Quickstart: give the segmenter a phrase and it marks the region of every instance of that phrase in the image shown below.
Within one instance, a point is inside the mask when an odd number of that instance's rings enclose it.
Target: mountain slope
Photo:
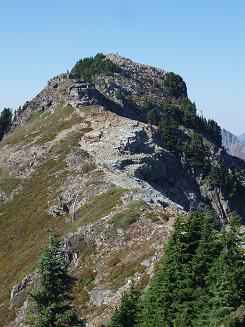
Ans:
[[[223,144],[227,152],[232,155],[245,160],[245,144],[243,144],[240,140],[240,138],[238,138],[227,130],[223,129],[222,132]],[[242,141],[242,138],[241,139]]]
[[[77,281],[74,291],[75,303],[79,313],[87,316],[88,326],[96,326],[107,320],[123,292],[130,287],[131,282],[138,283],[142,289],[147,285],[152,275],[154,263],[160,258],[162,245],[169,234],[177,214],[208,207],[216,212],[217,218],[224,222],[228,220],[230,212],[236,208],[244,222],[245,210],[242,190],[244,162],[225,154],[220,146],[216,144],[207,129],[193,132],[193,127],[175,124],[175,132],[184,150],[169,150],[156,125],[167,110],[166,99],[179,107],[179,94],[185,98],[187,94],[183,80],[160,69],[135,63],[121,56],[109,55],[101,60],[109,60],[118,66],[118,71],[107,74],[97,74],[88,82],[73,74],[63,74],[52,79],[44,90],[19,110],[13,124],[12,132],[5,136],[0,145],[0,191],[1,305],[2,325],[6,326],[17,317],[12,326],[17,326],[25,311],[25,294],[32,285],[34,266],[49,228],[55,227],[64,237],[64,254]],[[201,165],[195,156],[191,155],[192,139],[202,143],[201,162],[208,162],[208,167]],[[227,172],[232,188],[228,190],[226,185],[217,185],[217,177],[210,173],[216,169],[216,173]],[[149,123],[149,112],[155,113],[156,123]],[[191,119],[201,120],[192,113]],[[11,308],[8,307],[11,288]]]

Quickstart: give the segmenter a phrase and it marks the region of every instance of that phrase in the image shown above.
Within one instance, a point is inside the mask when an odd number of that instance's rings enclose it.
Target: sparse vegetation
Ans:
[[[87,285],[91,284],[94,279],[96,275],[96,272],[90,268],[85,266],[82,270],[82,271],[79,277],[79,284],[80,284],[84,287],[89,286]]]
[[[2,286],[0,296],[3,304],[0,308],[0,315],[4,318],[3,323],[13,319],[13,311],[7,309],[9,306],[9,296],[11,287],[22,279],[30,272],[34,270],[34,266],[37,259],[46,236],[47,229],[55,227],[62,235],[70,231],[74,226],[66,223],[64,217],[58,217],[51,219],[47,211],[48,205],[46,202],[56,198],[59,188],[68,176],[67,165],[65,159],[69,152],[76,150],[80,138],[87,130],[86,128],[71,133],[61,142],[57,143],[52,153],[56,160],[50,158],[45,163],[38,167],[29,179],[19,180],[18,184],[21,188],[21,192],[15,195],[14,201],[9,201],[0,203],[0,210],[1,214],[0,227],[1,234],[0,241],[1,254],[0,259],[1,274],[0,281]],[[17,180],[11,180],[11,184],[8,185],[6,191],[11,192],[17,183]],[[6,181],[7,176],[3,174],[1,176],[3,182]],[[62,173],[58,179],[54,177],[57,172]],[[32,232],[38,230],[37,234]],[[8,135],[7,139],[13,135]],[[12,270],[12,274],[8,273]]]
[[[132,260],[128,262],[122,262],[114,267],[112,267],[107,277],[107,279],[115,289],[117,289],[122,286],[125,282],[126,279],[134,274],[134,273],[139,272],[143,272],[144,268],[143,267],[140,263],[141,263],[141,259],[140,258],[138,259]]]
[[[149,98],[145,98],[143,104],[143,109],[147,112],[153,109],[154,107],[152,102]]]
[[[93,197],[92,201],[82,206],[76,214],[77,218],[77,224],[81,224],[81,223],[85,225],[96,222],[96,221],[110,213],[113,208],[118,204],[121,202],[121,197],[125,190],[120,188],[113,188],[110,190],[100,195],[96,196]]]
[[[15,129],[14,133],[7,135],[1,143],[1,147],[8,144],[14,144],[34,142],[37,144],[43,144],[54,139],[58,133],[65,129],[72,127],[75,123],[81,123],[82,119],[79,115],[75,113],[74,108],[68,106],[62,107],[62,106],[52,113],[51,112],[37,113],[31,117],[26,124],[22,127]]]
[[[140,210],[142,207],[143,206],[142,201],[132,201],[128,206],[128,208],[123,211],[116,214],[115,214],[111,220],[111,224],[112,223],[114,228],[120,228],[127,229],[130,225],[138,220],[140,216]]]
[[[16,190],[16,188],[20,182],[19,178],[12,176],[5,172],[1,170],[0,171],[0,190],[5,192],[5,193],[9,195],[15,188]]]
[[[121,100],[123,97],[121,89],[117,89],[115,93],[115,95],[116,99]]]

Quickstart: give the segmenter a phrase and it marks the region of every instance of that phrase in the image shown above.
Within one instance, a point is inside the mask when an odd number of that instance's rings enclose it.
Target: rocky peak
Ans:
[[[139,79],[140,76],[151,76],[152,78],[156,78],[163,79],[166,73],[166,71],[162,69],[154,67],[149,65],[137,63],[125,57],[115,54],[108,54],[105,58],[110,60],[119,66],[122,74],[127,74],[138,79]]]
[[[136,63],[129,59],[114,54],[110,54],[105,57],[120,67],[120,72],[112,75],[114,76],[99,76],[96,80],[95,85],[107,96],[117,98],[117,92],[120,91],[121,99],[128,99],[136,104],[140,107],[142,106],[145,99],[148,98],[152,100],[156,105],[160,105],[168,95],[168,91],[164,85],[164,77],[166,73],[164,70],[147,65]]]
[[[12,131],[0,142],[0,194],[1,214],[0,227],[1,251],[3,255],[3,269],[0,275],[0,282],[2,286],[0,312],[6,318],[5,325],[14,319],[14,308],[18,316],[11,326],[19,326],[26,309],[25,295],[32,282],[31,273],[48,228],[55,227],[64,235],[64,249],[66,260],[70,263],[72,272],[78,281],[74,291],[77,300],[76,305],[80,314],[87,317],[88,326],[94,327],[106,322],[124,292],[130,288],[131,283],[138,284],[144,290],[152,276],[154,265],[160,257],[162,245],[171,231],[174,220],[178,214],[207,207],[215,212],[220,221],[226,222],[232,210],[237,209],[244,221],[245,217],[244,199],[238,196],[234,202],[223,189],[211,186],[203,171],[188,165],[185,155],[168,149],[156,125],[147,122],[143,104],[146,98],[152,100],[154,109],[159,109],[159,114],[165,113],[162,102],[168,98],[176,105],[177,101],[170,93],[163,81],[167,73],[163,70],[134,62],[114,54],[104,57],[119,66],[119,71],[108,74],[97,74],[89,82],[72,74],[62,74],[49,81],[47,86],[32,100],[19,109]],[[178,124],[175,131],[184,146],[194,133],[194,146],[201,143],[203,154],[202,161],[208,160],[215,166],[220,161],[224,162],[225,169],[244,170],[245,163],[223,153],[222,147],[212,142],[207,132],[193,132],[193,128]],[[12,305],[9,309],[9,298],[12,286]]]

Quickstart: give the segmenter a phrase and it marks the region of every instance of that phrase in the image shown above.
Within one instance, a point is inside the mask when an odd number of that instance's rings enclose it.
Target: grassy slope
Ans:
[[[90,130],[90,125],[86,118],[86,113],[90,108],[84,108],[85,115],[80,115],[70,107],[65,107],[51,114],[44,112],[33,117],[24,127],[17,129],[0,143],[0,148],[7,145],[19,148],[24,144],[35,144],[41,146],[47,142],[54,140],[58,133],[78,123],[86,123],[78,128],[70,130],[66,137],[54,144],[47,160],[36,168],[30,179],[18,179],[4,171],[0,171],[0,187],[9,195],[17,186],[21,186],[21,191],[15,194],[14,200],[0,204],[0,326],[6,326],[15,316],[14,310],[9,308],[9,299],[11,288],[30,272],[34,269],[47,233],[48,228],[56,228],[63,235],[76,230],[79,225],[97,224],[96,233],[105,232],[108,238],[101,247],[96,248],[93,242],[82,241],[78,244],[81,264],[74,273],[77,278],[77,282],[74,292],[75,298],[74,303],[81,315],[92,312],[95,316],[101,314],[103,310],[110,312],[111,308],[104,305],[97,307],[87,303],[90,289],[103,285],[103,287],[116,290],[126,282],[128,278],[137,272],[142,274],[140,281],[142,289],[146,286],[149,280],[149,275],[144,273],[145,267],[141,265],[142,261],[153,256],[155,252],[156,242],[162,244],[163,240],[167,234],[164,227],[156,227],[152,221],[162,220],[158,214],[153,214],[151,209],[147,207],[140,201],[131,201],[125,206],[120,199],[126,190],[114,187],[109,188],[105,193],[95,196],[81,207],[76,214],[74,223],[67,222],[67,216],[57,217],[48,216],[48,201],[50,202],[58,196],[60,188],[70,175],[86,173],[92,174],[89,183],[95,187],[102,182],[101,172],[85,160],[85,164],[76,172],[67,167],[66,158],[70,152],[88,157],[87,153],[81,150],[78,143],[82,135]],[[106,223],[99,219],[110,214],[118,205],[121,209],[108,219],[110,226],[105,227]],[[26,290],[17,298],[18,306],[24,302]],[[117,248],[122,239],[126,241],[124,245]],[[146,241],[144,235],[151,231]]]
[[[10,320],[14,318],[14,310],[8,310],[9,304],[9,297],[12,286],[19,281],[27,274],[33,270],[46,236],[48,228],[56,228],[62,234],[72,231],[80,223],[88,223],[109,213],[113,207],[119,201],[122,191],[117,189],[113,190],[94,198],[92,202],[82,207],[79,214],[79,220],[75,225],[65,222],[66,217],[50,217],[47,212],[48,206],[47,200],[51,200],[57,196],[57,190],[69,175],[66,164],[65,159],[68,153],[78,151],[78,142],[81,136],[90,129],[84,128],[70,133],[63,141],[58,143],[52,150],[53,157],[58,156],[58,160],[50,158],[41,166],[38,167],[30,179],[20,180],[10,176],[5,172],[0,172],[0,186],[4,191],[9,192],[17,186],[21,184],[22,189],[20,193],[14,196],[14,200],[0,204],[0,297],[1,301],[0,312],[2,326],[5,326]],[[52,114],[39,114],[34,117],[23,127],[18,129],[4,139],[1,146],[15,144],[21,145],[22,140],[26,143],[32,142],[35,136],[38,144],[53,140],[58,132],[70,127],[74,124],[82,121],[81,117],[75,114],[70,106],[60,110]],[[59,178],[55,178],[54,173],[60,170]]]

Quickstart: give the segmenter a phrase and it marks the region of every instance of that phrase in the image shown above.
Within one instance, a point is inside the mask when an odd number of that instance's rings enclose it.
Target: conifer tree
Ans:
[[[229,225],[224,227],[221,234],[218,228],[215,216],[208,212],[197,212],[185,217],[179,217],[176,222],[174,231],[164,249],[164,255],[156,271],[149,288],[144,295],[136,321],[136,327],[219,327],[241,327],[245,325],[245,316],[243,312],[245,305],[245,276],[244,251],[241,247],[242,240],[239,232],[238,215],[232,214]],[[131,315],[125,304],[119,312],[118,309],[114,315],[116,323],[109,327],[120,326],[120,313],[127,317]]]
[[[6,133],[10,130],[12,119],[12,113],[11,109],[7,108],[4,108],[2,112],[0,114],[0,142],[3,138],[5,133]]]
[[[165,253],[162,261],[151,284],[149,291],[146,292],[143,303],[143,309],[139,316],[140,321],[139,326],[160,326],[172,326],[177,312],[179,308],[183,304],[184,300],[188,296],[190,288],[190,272],[186,263],[188,260],[187,245],[184,241],[185,236],[184,223],[179,217],[175,225],[175,229],[170,239],[165,248]]]
[[[84,322],[78,318],[73,308],[68,302],[72,299],[69,292],[71,292],[72,280],[67,271],[67,267],[64,263],[64,259],[60,250],[61,243],[57,235],[54,231],[50,231],[48,237],[48,242],[46,246],[44,246],[37,268],[38,278],[36,288],[33,293],[31,293],[29,297],[30,303],[28,317],[26,322],[29,326],[44,327],[50,327],[54,326],[65,327],[73,327],[84,326]]]
[[[109,327],[131,327],[136,326],[136,322],[137,316],[139,309],[139,299],[141,294],[137,289],[131,288],[130,292],[124,294],[118,307],[115,311],[112,317],[108,326]]]
[[[208,212],[204,212],[201,216],[202,221],[200,233],[200,237],[196,251],[194,256],[192,260],[192,270],[195,277],[194,286],[197,288],[204,287],[205,283],[205,277],[209,270],[213,262],[217,256],[219,252],[219,245],[216,239],[217,239],[215,229],[217,227],[217,223],[212,215]]]
[[[147,119],[148,123],[155,125],[156,125],[158,121],[156,113],[154,109],[150,109],[147,114]]]
[[[175,119],[174,121],[173,115],[169,107],[166,107],[164,112],[161,118],[161,120],[158,128],[159,132],[163,138],[164,144],[164,145],[168,150],[173,151],[178,149],[177,127],[177,125]]]
[[[229,318],[230,314],[240,306],[245,304],[245,275],[244,254],[241,245],[242,240],[238,233],[239,227],[239,220],[237,214],[232,214],[229,226],[224,227],[221,237],[221,246],[222,246],[220,254],[218,258],[214,263],[207,277],[209,286],[209,302],[206,310],[209,323],[210,326],[219,326],[225,322]]]
[[[186,144],[184,145],[184,149],[183,149],[186,156],[186,160],[189,165],[194,168],[203,168],[205,165],[206,161],[205,157],[206,157],[205,149],[202,138],[198,133],[194,132],[195,133],[192,133],[190,138]]]

